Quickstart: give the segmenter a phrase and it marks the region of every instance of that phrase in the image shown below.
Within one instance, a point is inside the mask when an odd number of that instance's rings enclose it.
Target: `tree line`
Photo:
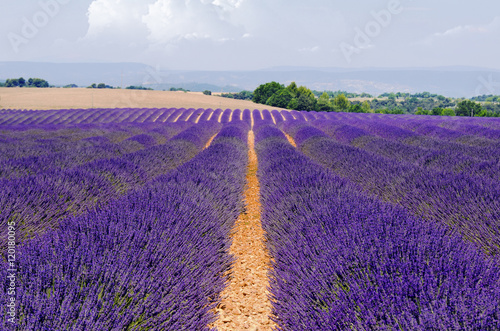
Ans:
[[[369,101],[351,103],[343,93],[323,92],[319,96],[317,91],[313,91],[304,86],[298,86],[294,81],[285,87],[284,85],[273,81],[259,86],[253,93],[253,101],[257,103],[265,104],[269,106],[304,111],[326,111],[355,112],[362,113],[373,112]]]
[[[299,110],[300,111],[326,111],[366,113],[405,114],[446,116],[467,116],[500,117],[500,105],[489,102],[493,100],[500,100],[495,97],[489,96],[483,99],[490,101],[485,103],[481,103],[470,100],[464,100],[448,98],[441,95],[424,92],[412,94],[408,93],[385,93],[376,98],[366,93],[360,94],[339,91],[335,92],[327,91],[322,92],[312,91],[304,86],[298,86],[294,81],[287,86],[274,81],[259,86],[253,93],[252,100],[256,103],[264,104],[274,107]],[[356,100],[350,101],[349,98],[364,98],[367,100]]]
[[[11,78],[6,80],[5,83],[0,83],[0,86],[5,87],[29,87],[42,88],[46,88],[50,87],[49,83],[46,80],[38,78],[30,78],[26,80],[22,77],[18,78]]]

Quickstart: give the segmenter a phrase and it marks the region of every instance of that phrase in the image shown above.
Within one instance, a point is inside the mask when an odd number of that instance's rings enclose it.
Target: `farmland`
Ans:
[[[0,304],[2,311],[1,330],[200,330],[217,329],[344,330],[500,330],[500,119],[308,112],[227,108],[159,108],[149,107],[69,109],[62,109],[30,110],[0,110],[0,240],[2,248]],[[250,303],[236,307],[228,307],[242,296]]]
[[[269,106],[255,104],[250,101],[230,99],[214,96],[208,96],[201,93],[191,92],[154,91],[117,89],[98,89],[76,88],[50,88],[46,89],[28,88],[0,88],[0,109],[14,109],[43,110],[77,108],[124,108],[128,107],[141,108],[160,108],[166,105],[170,107],[205,108],[257,109],[264,109]]]

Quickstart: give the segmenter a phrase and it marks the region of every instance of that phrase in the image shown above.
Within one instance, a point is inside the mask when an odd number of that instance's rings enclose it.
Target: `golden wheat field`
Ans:
[[[215,96],[209,96],[199,92],[181,92],[141,90],[112,89],[60,88],[37,89],[33,88],[0,88],[0,109],[29,109],[36,110],[78,108],[182,108],[196,108],[265,109],[269,106],[254,103],[246,100],[237,100]]]

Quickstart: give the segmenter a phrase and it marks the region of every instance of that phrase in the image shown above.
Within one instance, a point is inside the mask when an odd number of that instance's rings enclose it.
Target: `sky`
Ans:
[[[360,68],[434,67],[439,66],[467,66],[500,69],[500,0],[359,0],[355,1],[323,0],[104,0],[30,0],[19,1],[0,0],[0,61],[71,62],[138,62],[169,70],[256,70],[280,66]]]

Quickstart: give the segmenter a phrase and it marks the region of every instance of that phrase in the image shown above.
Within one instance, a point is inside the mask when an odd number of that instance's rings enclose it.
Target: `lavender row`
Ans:
[[[99,136],[73,142],[61,151],[39,155],[33,155],[0,161],[0,177],[8,178],[21,177],[29,175],[35,175],[43,172],[52,171],[78,166],[90,162],[101,159],[117,158],[139,150],[163,144],[172,137],[189,127],[189,123],[184,122],[182,123],[162,124],[162,128],[150,130],[140,134],[132,136],[118,143],[111,143],[105,136]],[[46,142],[45,145],[50,145],[50,142]]]
[[[33,156],[45,155],[50,153],[67,152],[76,147],[87,147],[98,146],[111,143],[116,144],[122,142],[127,139],[146,133],[154,136],[154,138],[160,142],[162,136],[168,136],[172,129],[177,126],[187,128],[190,123],[179,123],[175,125],[160,123],[137,124],[131,123],[114,123],[110,124],[74,125],[69,126],[57,125],[29,126],[8,126],[2,127],[0,138],[0,160],[5,160]]]
[[[234,111],[230,109],[223,110],[219,109],[170,108],[118,108],[114,109],[70,109],[29,111],[13,110],[0,113],[0,127],[52,126],[65,125],[80,125],[95,124],[118,123],[151,123],[174,122],[182,122],[187,121],[193,123],[206,121],[209,119],[223,123],[228,123],[234,118],[236,121],[241,119],[242,111],[238,109]]]
[[[258,176],[261,184],[262,222],[268,237],[268,246],[274,261],[271,273],[271,291],[276,322],[281,330],[495,330],[500,327],[500,268],[473,245],[454,235],[447,235],[445,227],[410,216],[403,208],[366,196],[358,186],[317,165],[290,145],[280,131],[273,127],[263,125],[256,135],[256,147],[259,164]]]
[[[351,125],[377,136],[402,143],[437,150],[448,150],[452,149],[462,154],[487,161],[493,161],[498,158],[498,151],[500,148],[500,142],[462,133],[437,126],[427,124],[414,126],[415,120],[409,119],[404,120],[400,119],[388,119],[384,117],[376,120],[368,120],[361,116],[358,118],[348,118],[331,122],[334,126],[345,125]]]
[[[131,123],[135,124],[185,122],[197,123],[209,120],[224,123],[242,120],[248,122],[248,116],[256,116],[255,110],[252,111],[248,109],[242,110],[220,109],[168,108],[117,108],[115,109],[71,109],[28,111],[14,110],[0,112],[0,127],[14,128],[19,130],[34,126],[41,127],[56,127],[61,125],[70,126],[92,125],[118,123],[124,124]],[[259,118],[263,115],[265,120],[284,121],[281,113],[277,110],[265,110],[261,111],[257,111]],[[304,119],[304,115],[300,112],[294,112],[295,116]],[[315,119],[309,115],[308,119]]]
[[[230,229],[241,211],[247,161],[246,132],[249,127],[241,123],[223,128],[210,147],[169,175],[159,177],[140,190],[135,191],[101,209],[89,213],[83,216],[70,218],[63,222],[58,230],[40,236],[19,248],[18,283],[18,311],[21,317],[16,330],[140,330],[206,330],[215,317],[213,311],[219,299],[219,294],[227,280],[226,275],[232,260],[228,254]],[[6,295],[4,291],[0,303],[4,308]],[[10,328],[6,321],[2,321],[5,330]],[[2,274],[3,278],[7,268],[3,265]]]
[[[220,129],[220,123],[206,123],[193,126],[177,135],[165,144],[141,150],[118,158],[98,160],[71,169],[54,171],[38,175],[10,180],[2,180],[0,184],[4,188],[0,194],[0,224],[4,226],[9,222],[17,223],[19,240],[23,241],[38,233],[42,233],[48,228],[56,227],[62,219],[71,215],[83,213],[97,205],[103,205],[130,190],[139,187],[155,177],[166,173],[193,158]],[[1,233],[0,242],[4,245],[6,238],[6,233]]]
[[[427,168],[466,174],[481,177],[487,177],[496,180],[500,180],[500,149],[495,153],[491,153],[487,156],[491,159],[486,161],[479,158],[475,158],[463,153],[460,149],[449,148],[435,149],[431,149],[415,145],[404,144],[398,141],[386,139],[373,135],[362,129],[341,122],[323,121],[314,121],[312,124],[340,142],[352,145],[360,148],[366,151],[397,161],[402,161]]]
[[[298,130],[292,125],[288,125],[287,130],[294,138],[301,151],[317,162],[331,169],[337,174],[354,182],[361,186],[367,193],[376,195],[386,201],[400,205],[412,213],[435,222],[439,222],[449,225],[452,230],[461,234],[466,238],[476,243],[492,255],[500,254],[500,227],[497,221],[500,219],[500,189],[498,182],[485,178],[471,177],[461,173],[454,173],[435,171],[418,166],[403,162],[395,162],[362,150],[358,148],[341,144],[325,135],[322,131],[310,126],[299,126]]]

